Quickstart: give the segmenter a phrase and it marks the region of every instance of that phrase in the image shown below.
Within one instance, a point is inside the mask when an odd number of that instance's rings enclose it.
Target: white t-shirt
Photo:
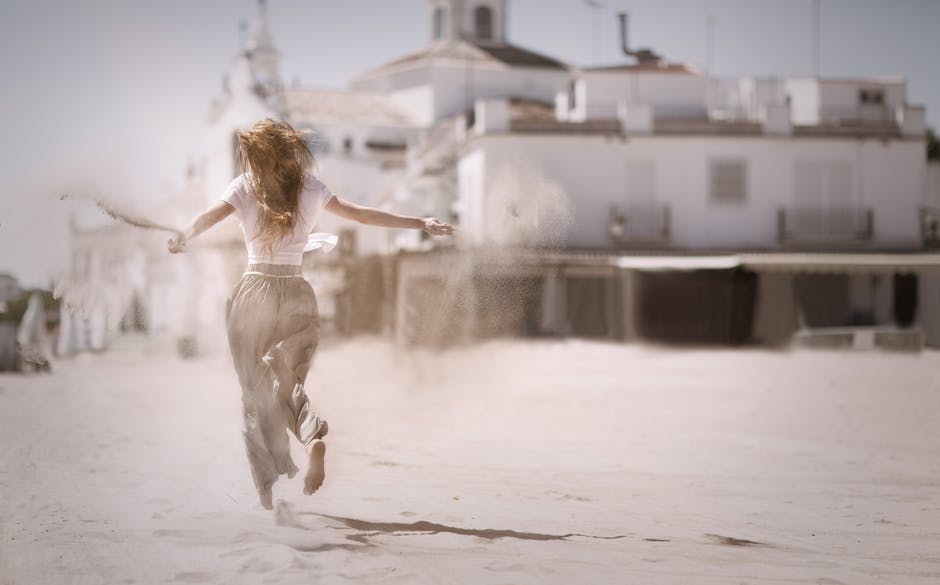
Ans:
[[[335,195],[319,180],[309,173],[305,173],[304,184],[299,200],[299,208],[300,214],[297,218],[292,235],[274,243],[271,253],[265,251],[258,224],[260,208],[246,174],[240,175],[232,181],[220,199],[232,205],[241,223],[248,255],[249,264],[260,263],[300,265],[305,245],[308,243],[308,236],[315,225],[324,207]]]

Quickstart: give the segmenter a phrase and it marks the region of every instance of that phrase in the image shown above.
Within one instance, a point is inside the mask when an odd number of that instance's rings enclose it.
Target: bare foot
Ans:
[[[264,509],[269,510],[273,510],[273,505],[272,486],[269,486],[263,490],[259,492],[259,500],[260,504]]]
[[[317,491],[322,484],[325,478],[325,458],[326,446],[324,441],[320,439],[314,439],[307,447],[309,462],[308,470],[305,476],[304,495],[310,495]]]

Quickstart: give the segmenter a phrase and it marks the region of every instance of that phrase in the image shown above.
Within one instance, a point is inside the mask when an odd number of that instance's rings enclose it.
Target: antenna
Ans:
[[[708,13],[706,20],[707,29],[706,34],[706,72],[710,78],[713,74],[714,62],[714,51],[715,29],[716,19],[713,13]]]
[[[812,23],[813,27],[813,75],[818,79],[820,75],[820,61],[821,11],[821,0],[813,0],[813,19]]]
[[[716,19],[713,13],[708,13],[706,20],[706,110],[709,117],[711,117],[713,97],[713,93],[714,61],[714,45],[715,27]]]
[[[598,0],[583,0],[585,5],[592,10],[592,28],[593,32],[592,36],[593,46],[593,61],[596,66],[600,61],[601,45],[601,13],[607,6]]]

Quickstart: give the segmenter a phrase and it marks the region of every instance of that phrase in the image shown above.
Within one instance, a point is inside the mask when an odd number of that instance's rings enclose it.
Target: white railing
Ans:
[[[874,215],[872,208],[842,207],[794,207],[778,209],[778,239],[781,244],[794,243],[817,243],[824,244],[857,243],[870,241],[873,237]]]
[[[671,235],[671,214],[670,207],[665,204],[648,203],[650,204],[630,204],[611,208],[608,225],[608,232],[611,243],[614,247],[647,244],[663,244],[669,242]]]
[[[820,108],[819,113],[820,124],[858,125],[899,123],[899,119],[896,111],[886,105],[868,104],[862,104],[852,107],[834,107]]]

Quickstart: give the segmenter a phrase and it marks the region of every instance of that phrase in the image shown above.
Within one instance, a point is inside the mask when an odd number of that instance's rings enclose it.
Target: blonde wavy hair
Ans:
[[[314,158],[302,133],[283,120],[267,118],[257,123],[249,130],[237,132],[237,156],[243,172],[250,172],[249,183],[257,199],[261,211],[258,222],[264,247],[269,251],[277,241],[292,234],[299,212],[299,200],[304,184],[305,173],[313,167]]]

